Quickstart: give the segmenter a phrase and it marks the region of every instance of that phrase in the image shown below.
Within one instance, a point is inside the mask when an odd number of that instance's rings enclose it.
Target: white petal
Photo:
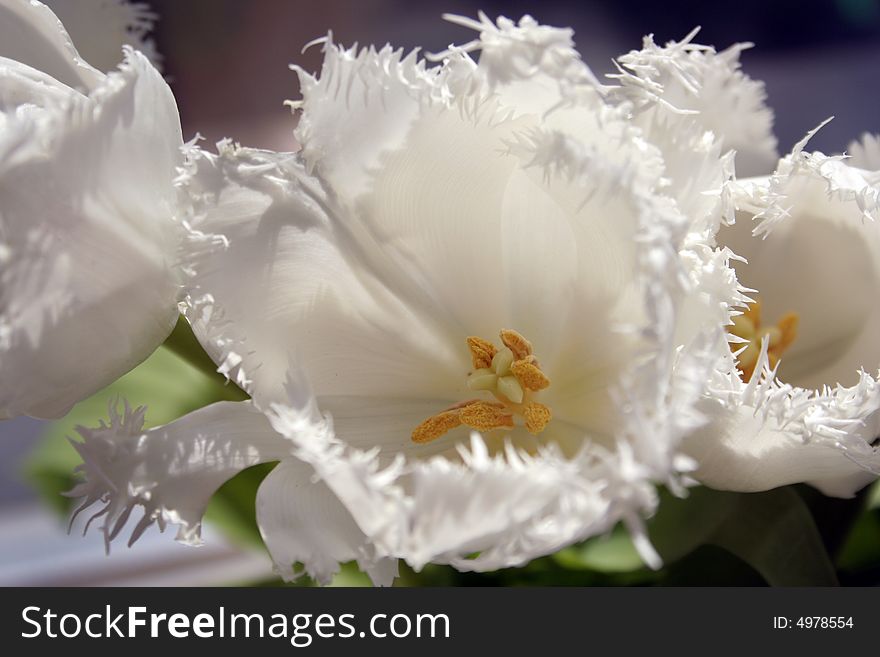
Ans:
[[[478,69],[470,73],[468,91],[475,94],[485,88],[497,96],[504,107],[517,115],[533,114],[554,123],[557,109],[573,106],[605,90],[593,73],[582,61],[574,46],[572,29],[542,25],[529,15],[524,16],[517,22],[501,16],[494,22],[481,11],[477,20],[455,15],[443,15],[446,20],[479,32],[479,38],[461,46],[451,46],[449,50],[430,57],[434,59],[445,56],[451,61],[465,53],[480,51]]]
[[[179,227],[176,223],[177,197],[172,183],[180,160],[181,133],[175,101],[162,77],[139,53],[131,53],[120,71],[109,75],[87,98],[74,93],[61,105],[43,108],[38,121],[32,113],[6,122],[0,144],[10,148],[0,154],[0,240],[5,261],[0,277],[0,359],[5,374],[0,386],[0,416],[29,415],[58,418],[77,402],[105,386],[146,358],[168,335],[177,317]],[[58,87],[48,86],[35,74],[32,81],[47,104],[60,92]]]
[[[656,494],[648,470],[632,461],[626,448],[612,455],[599,448],[568,459],[551,447],[532,457],[512,449],[491,458],[478,434],[473,434],[470,449],[461,448],[461,461],[457,463],[440,457],[404,466],[401,459],[385,467],[379,464],[377,451],[367,452],[351,449],[335,439],[328,424],[306,419],[301,409],[276,405],[269,415],[274,427],[293,441],[296,456],[312,464],[317,474],[345,505],[355,522],[382,556],[401,557],[418,570],[428,562],[451,563],[461,570],[488,570],[520,564],[588,536],[605,532],[621,519],[638,526],[639,517],[656,507]],[[476,551],[482,552],[477,559],[468,559],[466,555]]]
[[[420,112],[420,99],[443,86],[437,82],[439,69],[426,70],[423,62],[418,61],[416,50],[406,55],[388,45],[378,51],[371,47],[360,50],[356,48],[346,49],[331,42],[328,37],[323,46],[325,56],[320,76],[314,77],[297,67],[303,99],[294,104],[304,110],[295,130],[296,139],[303,147],[303,156],[308,166],[329,181],[346,202],[352,202],[368,189],[372,170],[378,163],[382,151],[398,149],[406,137],[411,124]]]
[[[261,413],[257,412],[249,402],[220,402],[203,408],[167,425],[143,431],[145,407],[132,410],[126,403],[123,416],[119,415],[113,403],[110,407],[110,425],[103,423],[96,429],[77,428],[83,442],[71,441],[85,462],[78,468],[86,477],[68,496],[84,498],[77,513],[95,504],[102,505],[92,518],[103,517],[102,531],[107,545],[122,531],[135,507],[143,507],[143,516],[132,531],[129,546],[154,522],[163,530],[168,523],[178,525],[177,540],[189,544],[200,544],[201,520],[210,498],[219,486],[242,470],[256,464],[282,459],[289,453],[289,444],[273,430]]]
[[[43,72],[72,88],[89,91],[101,82],[103,75],[80,57],[70,38],[61,22],[45,4],[31,0],[0,0],[0,56],[16,60]]]
[[[699,126],[698,132],[711,131],[720,141],[725,150],[736,150],[736,170],[741,175],[757,175],[769,172],[776,159],[776,140],[772,133],[773,114],[765,105],[766,96],[763,83],[751,79],[740,71],[739,54],[751,44],[737,44],[717,54],[713,48],[692,43],[696,30],[679,42],[671,41],[663,47],[656,45],[651,36],[645,37],[642,49],[618,58],[620,73],[609,77],[617,79],[621,86],[611,92],[610,96],[633,103],[638,124],[645,129],[648,139],[659,144],[676,141],[674,133],[692,122]]]
[[[726,373],[716,372],[711,394],[700,407],[712,421],[686,439],[685,450],[700,464],[694,476],[704,484],[715,488],[747,492],[760,491],[794,483],[809,483],[831,496],[849,497],[880,474],[880,452],[875,441],[880,432],[880,384],[864,373],[860,382],[851,388],[812,392],[782,384],[769,376],[758,381],[757,374],[749,384],[742,383],[729,358]]]
[[[193,261],[188,314],[203,345],[225,371],[254,394],[263,406],[284,398],[284,383],[291,358],[304,361],[317,394],[442,399],[464,387],[468,363],[463,334],[455,336],[463,347],[452,350],[442,328],[425,321],[424,301],[413,294],[404,301],[373,272],[378,265],[367,260],[361,246],[348,233],[352,228],[329,211],[327,195],[316,180],[306,174],[297,156],[234,148],[223,143],[217,156],[193,149],[189,171],[182,183],[188,195],[198,199],[190,242],[203,245],[202,254]]]
[[[376,586],[389,586],[398,575],[396,559],[377,558],[374,549],[347,510],[323,482],[314,481],[314,468],[293,458],[280,462],[261,484],[257,496],[257,520],[267,547],[282,577],[287,581],[295,579],[300,573],[294,571],[293,564],[302,563],[307,574],[326,585],[338,570],[341,563],[356,560],[363,571],[369,574]]]
[[[869,133],[864,133],[859,141],[854,141],[849,144],[847,151],[851,157],[847,162],[851,166],[871,171],[876,171],[880,170],[880,135]]]
[[[159,70],[161,59],[156,52],[153,41],[148,37],[157,18],[148,3],[131,0],[77,0],[73,2],[66,0],[47,0],[46,4],[55,12],[78,47],[80,54],[92,65],[104,72],[116,69],[122,58],[123,46],[128,45],[145,54]]]

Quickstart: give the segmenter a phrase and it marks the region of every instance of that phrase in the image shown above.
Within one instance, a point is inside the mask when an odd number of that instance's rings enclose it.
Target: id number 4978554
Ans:
[[[853,617],[802,616],[797,618],[792,618],[781,616],[775,616],[773,619],[773,629],[852,629],[854,626]]]

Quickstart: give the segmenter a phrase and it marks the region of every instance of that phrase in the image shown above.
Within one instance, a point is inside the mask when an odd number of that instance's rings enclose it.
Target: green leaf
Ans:
[[[837,565],[841,570],[856,573],[863,570],[880,568],[880,509],[869,509],[860,515],[855,523],[838,556]]]
[[[690,489],[687,498],[677,498],[663,490],[657,514],[646,523],[650,539],[664,561],[665,570],[705,546],[716,546],[740,559],[772,585],[833,585],[837,583],[836,574],[809,510],[799,495],[789,487],[761,493],[734,493],[697,487]],[[609,536],[592,539],[557,553],[554,558],[558,564],[571,570],[592,570],[606,574],[636,572],[644,567],[626,531],[619,525]],[[717,552],[702,552],[701,563],[707,562]]]
[[[838,586],[837,576],[809,509],[798,494],[788,486],[761,493],[739,494],[735,506],[710,538],[709,542],[725,549],[742,559],[756,570],[773,586]]]
[[[595,538],[562,550],[553,555],[554,560],[562,567],[572,570],[591,570],[603,573],[624,573],[638,570],[645,567],[643,562],[635,548],[626,529],[621,525],[617,525],[612,532],[605,536]]]
[[[710,543],[714,534],[729,515],[733,512],[740,494],[718,491],[703,487],[696,487],[688,490],[688,495],[685,499],[676,497],[665,490],[661,491],[660,502],[657,514],[647,524],[649,537],[665,563],[672,563],[687,555],[700,546]]]
[[[880,480],[869,487],[869,491],[867,495],[867,508],[872,510],[876,509],[880,509]]]

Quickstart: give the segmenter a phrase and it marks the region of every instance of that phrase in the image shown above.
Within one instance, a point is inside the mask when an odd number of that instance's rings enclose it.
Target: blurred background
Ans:
[[[880,132],[880,0],[740,0],[734,3],[697,0],[560,1],[370,0],[152,0],[144,3],[160,16],[152,35],[166,75],[178,99],[185,140],[199,132],[209,144],[227,136],[244,145],[279,150],[294,150],[293,119],[282,101],[298,97],[297,77],[287,66],[294,62],[313,72],[321,66],[320,47],[301,52],[306,43],[332,30],[336,43],[391,44],[433,52],[472,39],[470,31],[440,20],[443,12],[475,16],[477,11],[517,18],[528,12],[545,24],[574,27],[577,49],[597,75],[612,72],[611,58],[640,47],[642,36],[653,33],[657,43],[684,37],[695,25],[703,28],[696,41],[722,49],[736,42],[751,41],[756,47],[743,53],[743,68],[751,77],[764,80],[782,154],[823,119],[836,116],[811,142],[811,148],[839,153],[864,132]],[[211,517],[220,520],[208,530],[209,547],[193,551],[153,530],[132,551],[119,544],[107,560],[97,532],[84,539],[64,533],[64,501],[56,495],[68,484],[72,452],[64,440],[77,421],[92,424],[106,414],[107,398],[122,389],[138,404],[160,398],[152,371],[178,368],[180,386],[174,407],[154,411],[151,423],[200,406],[214,384],[161,351],[112,390],[95,396],[62,423],[52,424],[24,418],[0,423],[0,584],[217,584],[274,581],[268,559],[256,546],[247,499],[261,473],[248,473]],[[589,546],[508,574],[463,577],[439,568],[403,581],[439,584],[558,583],[766,583],[767,577],[751,566],[704,546],[678,571],[666,569],[666,580],[648,579],[625,546],[615,548],[614,538],[597,549]],[[807,489],[796,493],[807,502],[844,583],[880,582],[880,519],[854,520],[873,502],[865,495],[855,502],[819,500]],[[223,518],[232,515],[246,530],[223,528]],[[76,11],[77,0],[55,0],[67,12]],[[358,583],[362,580],[345,574],[339,583]],[[854,547],[853,531],[864,535]],[[709,508],[722,502],[710,496]]]

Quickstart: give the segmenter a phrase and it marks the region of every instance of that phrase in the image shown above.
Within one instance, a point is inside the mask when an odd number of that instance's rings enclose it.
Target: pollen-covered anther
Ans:
[[[462,425],[481,431],[514,428],[517,416],[531,433],[537,434],[544,430],[551,417],[550,409],[546,406],[533,401],[531,396],[550,386],[550,380],[542,371],[532,351],[532,345],[518,332],[505,328],[499,333],[504,346],[499,348],[487,341],[475,336],[467,337],[467,343],[474,367],[467,380],[469,390],[490,392],[497,401],[470,400],[458,403],[424,421],[412,432],[412,440],[417,443],[427,443]]]
[[[523,359],[515,361],[511,366],[511,371],[523,388],[533,391],[542,390],[550,386],[550,380],[540,369],[537,364],[535,357],[532,355]]]
[[[467,338],[467,343],[471,353],[473,367],[476,369],[482,369],[489,368],[497,351],[496,347],[491,343],[478,337],[471,336]]]
[[[761,302],[757,301],[747,307],[743,314],[734,318],[730,333],[747,342],[731,342],[731,348],[735,351],[739,351],[737,358],[738,369],[742,372],[745,381],[749,381],[754,374],[761,351],[761,343],[766,338],[768,342],[767,352],[769,365],[772,369],[778,364],[783,354],[795,342],[800,317],[795,313],[788,313],[774,326],[762,328],[761,321]]]
[[[504,427],[512,428],[514,425],[512,416],[504,404],[500,403],[479,401],[470,404],[460,411],[460,418],[462,423],[474,429],[481,431],[489,431]]]
[[[536,435],[541,433],[550,421],[552,417],[552,413],[546,405],[536,402],[532,402],[527,405],[523,411],[523,416],[525,420],[525,426],[529,432]]]
[[[412,441],[419,444],[423,444],[431,442],[442,436],[449,431],[461,425],[460,409],[450,409],[428,418],[415,428],[412,433]]]
[[[521,360],[532,354],[533,352],[531,343],[515,330],[509,329],[502,329],[500,332],[500,338],[503,344],[513,352],[516,360]]]

